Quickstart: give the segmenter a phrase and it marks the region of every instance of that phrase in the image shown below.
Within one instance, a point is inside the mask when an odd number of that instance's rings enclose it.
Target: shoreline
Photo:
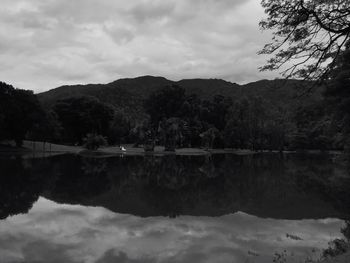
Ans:
[[[24,141],[22,148],[15,147],[12,143],[0,144],[0,154],[5,155],[9,155],[7,154],[37,157],[45,157],[66,154],[77,154],[82,156],[95,157],[131,156],[162,156],[169,155],[192,156],[203,156],[215,154],[251,155],[263,153],[272,153],[291,154],[295,153],[318,154],[326,154],[339,156],[343,154],[343,152],[334,150],[330,151],[313,150],[293,151],[284,151],[272,150],[254,151],[247,149],[229,149],[231,148],[220,149],[184,148],[175,149],[175,152],[164,151],[164,147],[160,146],[156,146],[153,152],[145,152],[143,147],[134,147],[130,144],[126,144],[122,145],[127,151],[120,150],[119,146],[110,146],[102,147],[95,151],[88,150],[81,146],[71,146],[39,142],[28,141]]]

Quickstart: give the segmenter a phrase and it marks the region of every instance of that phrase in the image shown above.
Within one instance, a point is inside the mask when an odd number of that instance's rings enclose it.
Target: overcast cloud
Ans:
[[[120,78],[147,75],[163,76],[172,80],[178,80],[184,78],[219,78],[238,83],[244,83],[261,79],[278,77],[276,73],[260,73],[257,68],[263,64],[266,58],[255,53],[270,39],[269,33],[259,31],[258,22],[264,15],[259,0],[141,0],[133,1],[105,0],[1,0],[0,19],[0,60],[0,79],[19,88],[32,89],[38,92],[50,89],[64,84],[91,83],[106,83]]]

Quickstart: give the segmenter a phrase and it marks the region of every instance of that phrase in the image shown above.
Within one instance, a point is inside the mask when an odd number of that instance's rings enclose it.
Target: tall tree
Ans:
[[[35,141],[39,141],[43,142],[43,148],[45,151],[45,146],[46,142],[53,142],[59,140],[60,138],[62,128],[56,113],[50,110],[42,110],[35,123],[34,123],[27,136],[29,140]]]
[[[101,103],[98,99],[91,97],[81,97],[77,98],[73,97],[59,101],[53,108],[62,124],[64,136],[64,141],[72,143],[82,143],[84,137],[89,133],[107,135],[114,113],[113,108],[105,104]]]
[[[260,52],[262,54],[275,54],[260,70],[282,70],[282,74],[287,77],[294,77],[306,79],[311,79],[323,80],[329,77],[329,74],[334,67],[339,56],[350,36],[350,1],[346,0],[262,0],[262,5],[267,15],[266,19],[260,22],[260,25],[263,30],[273,30],[273,36],[272,42],[267,44]]]
[[[126,117],[128,115],[121,111],[116,111],[114,115],[114,117],[111,123],[110,128],[108,134],[108,140],[110,144],[118,144],[125,143],[125,141],[130,133],[131,129],[131,123],[130,119]]]
[[[0,122],[1,126],[0,133],[0,139],[11,139],[15,140],[17,146],[22,146],[23,140],[28,132],[38,120],[43,112],[40,104],[36,97],[32,91],[26,90],[16,89],[12,86],[2,82],[0,82]]]
[[[350,150],[350,142],[349,138],[350,130],[350,72],[350,43],[348,43],[345,51],[341,54],[337,64],[335,68],[332,73],[332,80],[327,87],[325,94],[328,104],[334,109],[333,114],[335,125],[343,135],[342,141],[347,144]]]
[[[173,117],[179,117],[183,114],[182,107],[184,103],[186,98],[184,89],[176,85],[166,87],[162,88],[151,94],[150,97],[146,100],[144,104],[146,112],[150,115],[152,124],[158,126],[159,121],[165,118],[167,119]]]

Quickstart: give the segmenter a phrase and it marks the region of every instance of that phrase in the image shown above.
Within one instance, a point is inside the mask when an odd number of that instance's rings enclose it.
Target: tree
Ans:
[[[255,150],[262,150],[264,146],[265,121],[267,120],[267,116],[266,111],[267,105],[266,107],[265,103],[261,97],[253,97],[251,99],[249,108],[250,112],[250,127],[251,141],[250,139],[252,149]]]
[[[241,100],[234,103],[230,109],[226,117],[225,138],[226,146],[236,148],[250,148],[249,141],[251,137],[250,124],[250,109],[249,111],[250,104],[247,98]]]
[[[206,131],[200,134],[200,136],[202,139],[202,143],[206,150],[211,149],[212,149],[214,144],[214,140],[219,136],[219,130],[217,128],[213,127],[211,128],[210,128]]]
[[[349,90],[350,82],[350,43],[349,43],[346,50],[342,53],[334,70],[332,74],[332,82],[328,85],[325,93],[327,102],[335,108],[335,112],[338,118],[341,119],[342,125],[346,132],[350,132],[350,88]]]
[[[195,95],[186,96],[184,89],[176,85],[164,87],[156,91],[145,101],[144,105],[145,111],[149,114],[150,118],[149,129],[156,132],[155,136],[158,142],[165,145],[166,150],[174,151],[177,146],[189,146],[200,145],[200,139],[199,135],[202,131],[202,122],[200,119],[200,114],[202,101]]]
[[[100,135],[92,134],[87,134],[87,135],[84,139],[84,147],[88,149],[89,150],[93,150],[93,151],[97,150],[100,146],[104,146],[108,143],[107,142],[106,138]]]
[[[151,126],[148,120],[144,120],[143,122],[136,125],[130,132],[130,136],[131,138],[134,142],[134,147],[138,147],[141,143],[143,146],[145,151],[153,151],[155,146],[156,138],[156,130],[152,127]]]
[[[159,122],[164,118],[179,117],[183,114],[182,107],[184,103],[186,98],[184,89],[176,85],[173,85],[162,88],[151,94],[149,98],[145,101],[144,105],[146,112],[151,116],[151,122],[154,126],[158,126]]]
[[[265,143],[264,147],[265,149],[282,151],[285,147],[287,143],[287,133],[291,131],[294,127],[288,115],[287,111],[282,108],[278,107],[279,108],[269,108],[267,115],[268,117],[266,121],[266,126],[264,130]]]
[[[165,119],[161,122],[160,123],[158,130],[159,135],[163,142],[165,147],[165,151],[175,151],[175,150],[178,145],[182,145],[184,131],[187,129],[187,123],[181,119],[173,117],[174,118]]]
[[[350,130],[350,92],[349,88],[350,84],[350,43],[348,43],[344,52],[340,56],[336,66],[332,73],[332,80],[327,87],[325,94],[326,100],[333,110],[333,126],[337,127],[339,132],[343,135],[341,140],[343,145],[346,144],[348,149],[350,144],[349,138]]]
[[[40,104],[36,97],[32,91],[26,90],[16,89],[12,86],[2,82],[0,82],[0,125],[1,123],[0,139],[11,139],[15,140],[17,146],[22,146],[23,140],[28,132],[38,120],[43,112]]]
[[[294,77],[312,80],[323,80],[328,78],[331,71],[334,67],[341,53],[350,37],[350,2],[347,0],[262,0],[262,5],[267,15],[267,19],[260,22],[260,25],[263,30],[273,30],[273,37],[272,42],[267,44],[260,52],[260,54],[274,54],[274,57],[268,60],[267,64],[259,69],[264,70],[280,70],[284,67],[282,74],[287,77]]]
[[[28,133],[27,138],[33,141],[39,141],[43,142],[43,148],[45,151],[45,146],[46,142],[51,142],[59,140],[60,138],[62,128],[57,116],[56,113],[50,110],[46,111],[42,110],[40,115]]]
[[[250,99],[245,98],[237,102],[231,107],[227,116],[227,123],[225,129],[225,135],[227,146],[237,148],[248,148],[254,150],[260,150],[264,147],[265,127],[265,123],[267,119],[266,109],[267,107],[265,102],[259,97],[254,97],[248,98]]]
[[[231,107],[233,103],[231,98],[222,96],[220,95],[215,95],[211,101],[203,101],[201,105],[201,109],[200,116],[202,120],[214,126],[219,130],[223,130],[225,127],[226,123],[225,119],[230,107]]]
[[[185,124],[184,128],[182,132],[182,137],[183,135],[182,142],[183,146],[191,147],[200,146],[201,144],[201,140],[200,135],[203,130],[203,123],[200,117],[201,106],[202,102],[197,95],[192,94],[192,95],[187,96],[185,101],[182,106],[180,110],[180,115]]]
[[[82,144],[84,138],[89,133],[107,135],[112,120],[114,115],[114,110],[109,106],[92,97],[74,97],[59,101],[54,105],[53,109],[58,116],[63,128],[63,138],[66,142]]]
[[[116,112],[115,112],[113,120],[112,120],[108,134],[108,140],[110,144],[116,144],[116,143],[120,145],[122,142],[125,143],[125,141],[129,134],[131,130],[131,124],[129,118],[126,117],[126,113],[125,115],[124,112],[118,111]]]

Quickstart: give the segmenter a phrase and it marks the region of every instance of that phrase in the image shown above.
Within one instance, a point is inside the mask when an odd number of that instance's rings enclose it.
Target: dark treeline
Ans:
[[[272,105],[262,97],[255,96],[245,97],[234,100],[230,97],[214,96],[211,101],[199,99],[196,95],[185,96],[185,90],[178,86],[166,87],[152,94],[145,102],[145,111],[151,117],[138,127],[139,138],[142,143],[146,142],[150,143],[155,142],[166,147],[169,151],[177,147],[234,148],[257,150],[287,150],[310,149],[328,150],[333,149],[344,149],[348,132],[346,129],[348,121],[346,118],[337,118],[344,115],[347,110],[336,101],[337,108],[331,100],[342,99],[346,102],[346,97],[340,97],[334,93],[330,94],[333,84],[327,90],[323,100],[315,102],[310,100],[310,103],[291,108],[276,106]]]
[[[195,95],[185,95],[185,90],[178,86],[165,87],[152,94],[144,103],[144,109],[148,116],[140,121],[134,121],[125,114],[104,103],[93,97],[73,97],[59,101],[47,110],[42,107],[33,93],[15,88],[1,82],[1,108],[0,115],[1,131],[1,139],[14,139],[17,145],[21,146],[23,139],[54,142],[67,144],[82,145],[87,134],[103,135],[109,144],[132,143],[136,145],[146,145],[152,149],[155,145],[164,145],[167,151],[171,151],[178,147],[235,148],[258,150],[333,149],[341,149],[345,139],[342,130],[341,123],[347,123],[346,116],[340,120],[333,117],[326,100],[308,105],[299,107],[294,111],[288,111],[282,107],[277,108],[270,105],[260,97],[248,97],[237,100],[219,95],[215,96],[209,101],[200,99]],[[329,94],[329,99],[336,100]]]
[[[164,145],[166,150],[171,151],[178,147],[235,148],[258,150],[339,149],[348,149],[350,99],[349,88],[349,49],[342,54],[331,80],[325,83],[326,87],[322,100],[311,100],[294,107],[286,107],[273,105],[265,98],[253,95],[239,98],[226,97],[219,95],[213,96],[210,100],[202,99],[195,94],[188,95],[183,88],[177,85],[166,86],[155,91],[143,102],[143,113],[137,118],[120,109],[89,96],[71,97],[56,101],[53,105],[43,107],[31,91],[16,89],[5,83],[0,83],[0,139],[14,140],[19,147],[24,139],[75,145],[81,145],[92,139],[95,144],[91,149],[96,149],[99,145],[107,143],[111,145],[126,143],[144,146],[148,149],[153,149],[154,145]]]

